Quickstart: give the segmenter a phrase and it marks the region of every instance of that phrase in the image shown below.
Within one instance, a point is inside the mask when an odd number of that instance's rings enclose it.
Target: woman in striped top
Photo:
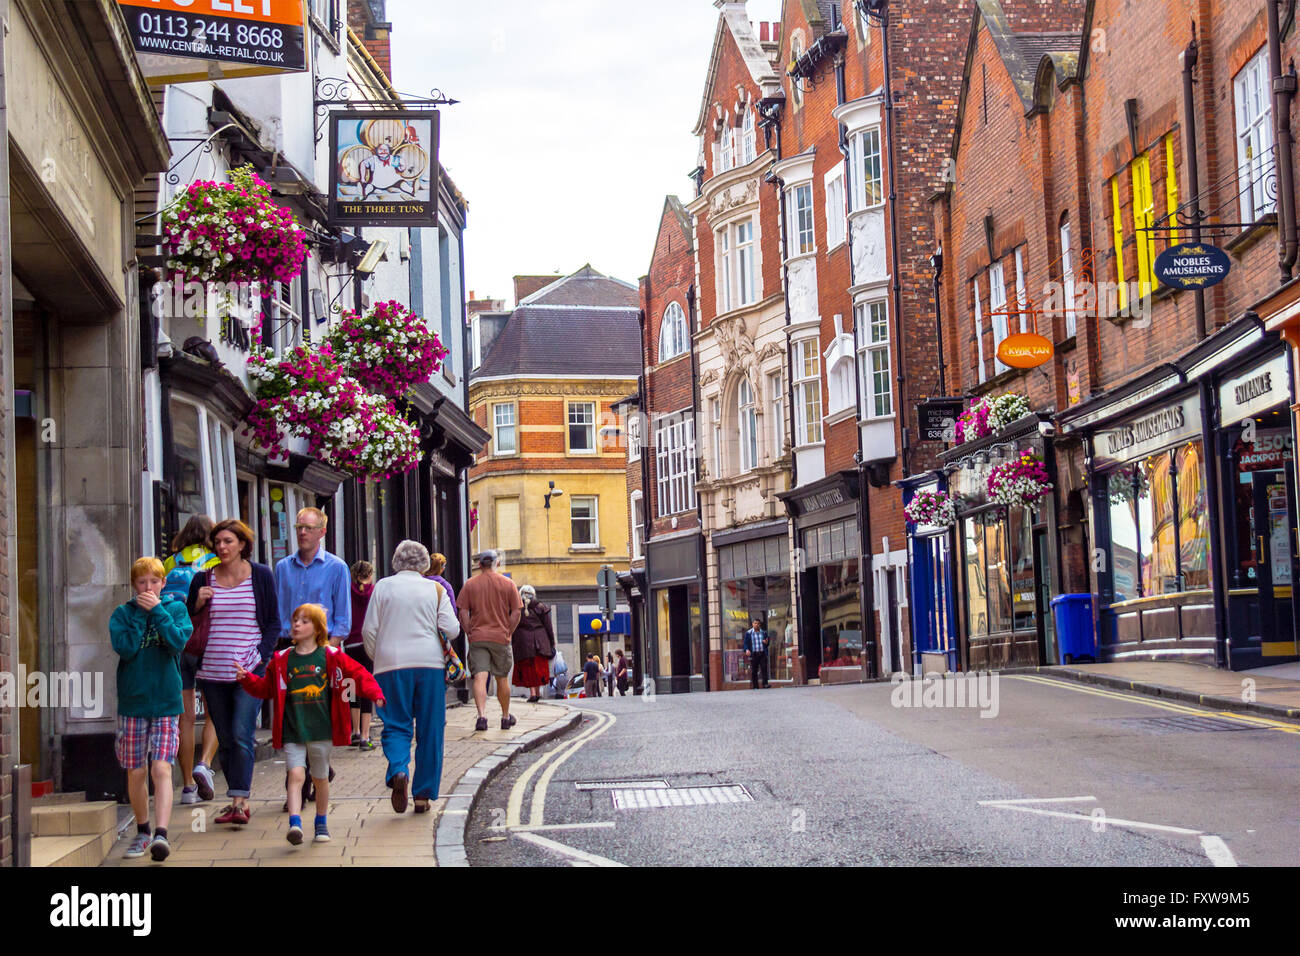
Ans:
[[[274,575],[269,567],[251,561],[254,534],[237,518],[215,524],[209,540],[220,563],[192,580],[187,604],[192,616],[209,615],[209,637],[195,680],[218,736],[218,754],[226,779],[230,804],[214,822],[247,824],[251,811],[248,805],[253,768],[255,743],[254,732],[261,701],[245,692],[236,681],[237,666],[262,675],[280,631]]]

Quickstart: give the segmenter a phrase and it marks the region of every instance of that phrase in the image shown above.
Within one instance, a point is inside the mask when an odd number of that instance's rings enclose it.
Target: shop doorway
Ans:
[[[800,607],[802,613],[801,630],[806,679],[811,680],[819,678],[822,661],[821,623],[819,609],[819,571],[815,567],[801,572],[800,579],[801,598]]]
[[[1259,601],[1263,657],[1295,656],[1296,652],[1295,561],[1290,530],[1297,526],[1294,470],[1252,473],[1252,533],[1257,555]]]

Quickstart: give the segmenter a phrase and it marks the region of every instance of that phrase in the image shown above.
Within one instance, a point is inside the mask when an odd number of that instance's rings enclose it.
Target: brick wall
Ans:
[[[665,203],[657,233],[649,272],[640,280],[641,306],[646,318],[643,363],[646,370],[646,415],[648,423],[645,452],[648,456],[649,488],[645,489],[645,502],[653,521],[651,536],[700,526],[695,510],[677,514],[677,529],[672,529],[672,516],[662,516],[659,508],[654,434],[655,420],[667,414],[692,410],[694,401],[691,352],[658,362],[663,317],[670,304],[676,304],[686,316],[688,332],[694,323],[690,302],[690,291],[694,278],[694,253],[691,235],[674,209],[675,197],[670,197]]]
[[[375,21],[366,0],[347,0],[347,18],[348,26],[361,40],[363,45],[387,78],[392,79],[389,24]]]

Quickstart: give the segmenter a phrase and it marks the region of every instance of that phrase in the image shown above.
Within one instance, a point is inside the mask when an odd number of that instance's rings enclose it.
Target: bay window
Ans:
[[[828,250],[833,249],[846,240],[846,219],[843,166],[838,165],[827,173],[825,179],[825,193],[827,245]]]
[[[852,205],[854,212],[880,205],[884,200],[880,129],[876,127],[871,127],[851,137],[850,142]]]
[[[801,183],[788,191],[788,221],[790,229],[788,240],[788,258],[813,252],[815,248],[812,183]]]
[[[771,410],[772,422],[772,453],[770,458],[774,461],[782,456],[784,449],[784,403],[785,395],[783,385],[783,377],[780,371],[767,374],[767,378],[769,385],[769,399],[768,406]]]
[[[820,357],[817,339],[804,339],[793,343],[794,363],[793,375],[795,408],[796,441],[800,446],[822,442],[822,413]]]
[[[862,418],[884,417],[893,414],[889,336],[886,303],[882,301],[860,304],[855,307],[855,321],[861,381],[860,385],[862,404],[860,412]]]

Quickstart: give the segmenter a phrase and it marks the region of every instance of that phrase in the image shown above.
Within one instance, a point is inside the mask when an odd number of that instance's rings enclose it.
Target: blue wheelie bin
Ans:
[[[1058,663],[1066,665],[1083,661],[1095,662],[1097,651],[1096,637],[1093,626],[1092,603],[1093,596],[1089,594],[1067,594],[1054,597],[1051,602],[1055,620],[1059,659]]]

